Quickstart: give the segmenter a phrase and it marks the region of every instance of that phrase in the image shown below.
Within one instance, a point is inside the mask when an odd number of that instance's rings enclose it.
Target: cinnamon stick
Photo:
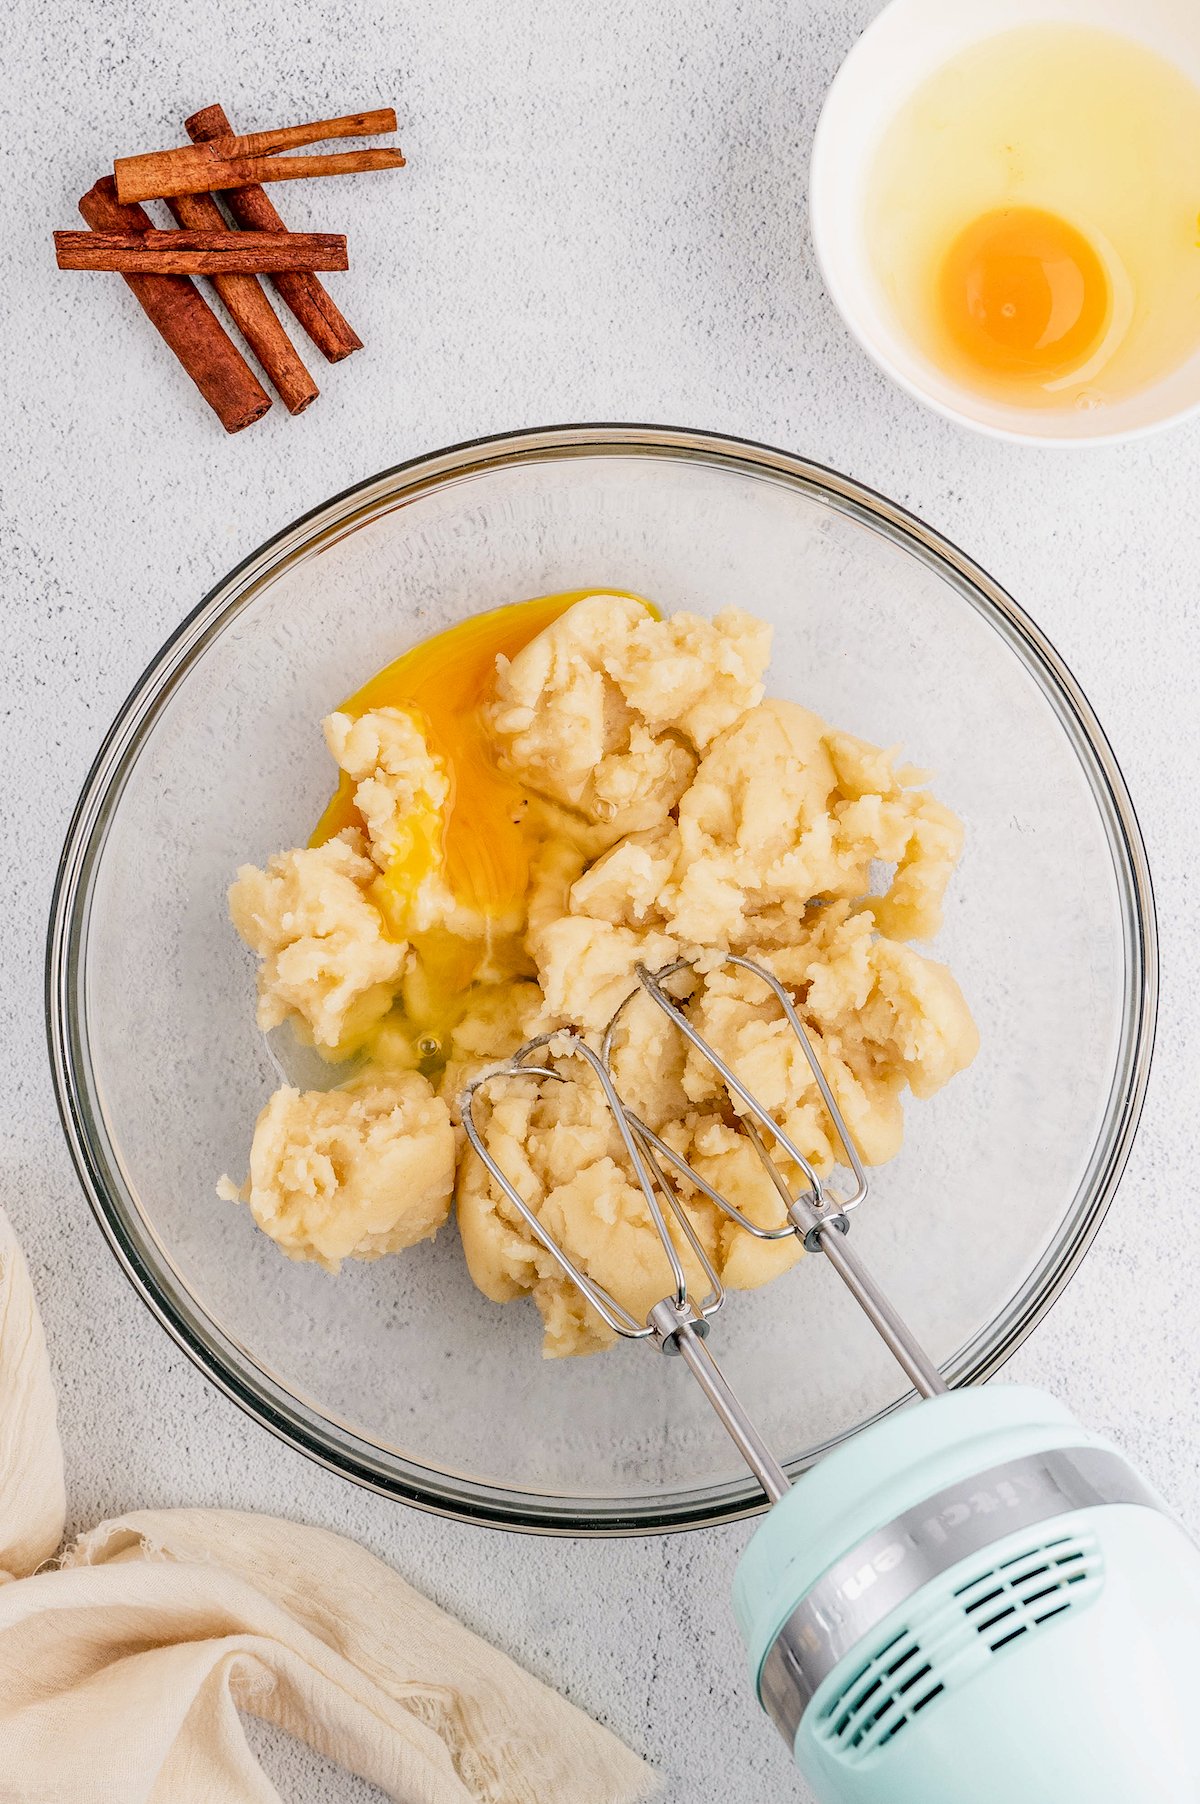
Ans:
[[[300,271],[275,273],[271,279],[275,290],[328,361],[339,362],[363,345],[315,274]],[[235,221],[244,229],[285,231],[285,224],[274,204],[261,186],[253,185],[227,191],[221,196]],[[196,144],[233,134],[231,124],[222,106],[214,104],[198,111],[185,121],[185,129]]]
[[[133,202],[233,187],[364,172],[405,166],[402,152],[386,149],[368,149],[359,151],[283,157],[265,155],[181,162],[185,152],[159,152],[113,161],[118,194]]]
[[[278,127],[247,134],[228,134],[206,142],[206,154],[222,158],[264,155],[303,147],[316,142],[342,138],[369,136],[392,132],[397,129],[397,117],[393,108],[384,108],[286,127]]]
[[[261,417],[271,406],[270,398],[190,278],[171,275],[124,274],[124,278],[136,299],[229,432],[239,431]],[[152,223],[142,208],[119,203],[112,177],[103,177],[79,200],[79,209],[88,225],[99,232],[151,231]]]
[[[288,337],[258,279],[252,275],[216,274],[213,279],[215,289],[290,413],[299,414],[318,396],[319,389]],[[177,196],[167,204],[180,227],[188,230],[233,233],[212,195]]]
[[[290,268],[340,270],[348,267],[345,236],[337,234],[231,233],[228,229],[164,231],[152,230],[124,233],[63,231],[54,233],[58,264],[60,269],[189,275],[244,274]]]
[[[119,199],[127,202],[269,182],[404,166],[403,153],[392,149],[373,149],[309,156],[281,157],[279,151],[330,139],[396,130],[396,116],[390,108],[239,136],[230,132],[183,147],[116,159],[113,166]]]

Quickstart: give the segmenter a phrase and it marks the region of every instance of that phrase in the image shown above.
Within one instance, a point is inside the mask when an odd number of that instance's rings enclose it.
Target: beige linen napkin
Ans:
[[[250,1751],[237,1711],[248,1711],[281,1726],[406,1804],[639,1804],[657,1789],[652,1770],[605,1730],[450,1618],[358,1545],[324,1530],[237,1512],[186,1510],[135,1512],[84,1534],[50,1569],[37,1570],[58,1548],[64,1520],[62,1460],[44,1339],[26,1267],[8,1222],[0,1210],[0,1804],[281,1804]]]

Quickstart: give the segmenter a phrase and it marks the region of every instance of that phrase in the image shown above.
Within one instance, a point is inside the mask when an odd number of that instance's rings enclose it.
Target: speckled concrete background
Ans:
[[[887,386],[853,346],[824,296],[805,237],[807,147],[823,90],[874,6],[867,0],[546,0],[209,0],[203,5],[23,0],[7,16],[7,117],[0,138],[6,379],[3,565],[5,914],[0,956],[5,1081],[3,1195],[29,1255],[56,1364],[74,1524],[143,1504],[209,1503],[283,1512],[354,1534],[434,1597],[613,1726],[664,1770],[670,1804],[701,1794],[733,1803],[804,1794],[745,1691],[725,1596],[745,1529],[611,1545],[525,1540],[430,1520],[355,1490],[280,1446],[208,1387],[140,1307],[101,1244],[60,1141],[43,1051],[40,956],[55,861],[73,798],[111,715],[157,645],[214,580],[271,532],[334,490],[423,449],[509,427],[575,419],[661,420],[759,437],[827,461],[895,496],[969,550],[1033,612],[1071,664],[1105,722],[1140,809],[1159,892],[1165,993],[1151,1099],[1122,1193],[1082,1273],[1009,1370],[1053,1387],[1089,1422],[1120,1437],[1194,1527],[1200,1527],[1195,1421],[1200,1385],[1195,1293],[1200,1254],[1195,856],[1200,830],[1195,690],[1200,628],[1196,501],[1200,424],[1131,448],[1063,456],[994,444],[942,423]],[[280,190],[289,224],[349,230],[354,267],[335,289],[369,348],[321,378],[327,393],[298,421],[280,410],[241,437],[226,440],[116,280],[55,273],[49,235],[115,153],[170,143],[184,114],[218,97],[244,129],[395,100],[410,166],[403,175]],[[282,1794],[297,1804],[375,1795],[256,1730]]]

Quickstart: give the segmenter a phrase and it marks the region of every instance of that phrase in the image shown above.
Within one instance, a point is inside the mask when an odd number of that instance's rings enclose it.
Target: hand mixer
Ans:
[[[610,1070],[615,1036],[634,989],[612,1019],[598,1052],[574,1029],[541,1036],[478,1075],[463,1092],[462,1117],[472,1148],[540,1243],[614,1333],[683,1359],[773,1506],[737,1566],[733,1599],[758,1697],[821,1804],[1183,1804],[1200,1798],[1200,1551],[1113,1445],[1082,1427],[1054,1400],[1034,1389],[1000,1386],[952,1393],[848,1244],[849,1218],[867,1194],[866,1173],[790,993],[763,965],[734,955],[726,961],[765,984],[803,1048],[854,1184],[836,1195],[663,986],[691,970],[686,961],[636,973],[639,987],[721,1076],[736,1116],[780,1196],[781,1221],[764,1228],[721,1195],[622,1101]],[[867,1428],[793,1484],[750,1420],[705,1343],[725,1292],[675,1189],[682,1178],[747,1233],[770,1240],[794,1234],[831,1263],[924,1400]],[[472,1111],[479,1092],[502,1076],[561,1081],[567,1056],[583,1061],[601,1087],[665,1254],[672,1287],[640,1323],[559,1246],[489,1152]],[[684,1238],[709,1285],[704,1298],[691,1298],[674,1234]],[[805,1189],[794,1197],[764,1135],[802,1175]]]

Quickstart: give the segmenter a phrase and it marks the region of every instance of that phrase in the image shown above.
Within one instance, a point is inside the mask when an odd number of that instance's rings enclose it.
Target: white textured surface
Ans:
[[[7,381],[3,534],[5,923],[0,943],[6,1097],[2,1191],[38,1282],[57,1374],[75,1525],[142,1504],[213,1503],[288,1513],[356,1535],[417,1584],[612,1725],[663,1769],[670,1804],[701,1794],[734,1804],[804,1793],[747,1695],[726,1601],[728,1574],[748,1529],[611,1544],[533,1541],[435,1521],[361,1493],[284,1449],[212,1391],[137,1303],[101,1244],[60,1141],[42,1047],[40,962],[53,868],[73,798],[113,711],[164,636],[219,575],[276,528],[338,488],[419,451],[479,433],[568,419],[659,420],[761,437],[829,462],[893,495],[963,545],[1032,611],[1073,667],[1107,727],[1141,812],[1160,898],[1165,992],[1151,1099],[1122,1192],[1083,1271],[1009,1371],[1053,1387],[1084,1419],[1118,1436],[1196,1527],[1200,1496],[1193,1428],[1200,1383],[1193,1275],[1199,1256],[1194,858],[1200,582],[1194,519],[1200,425],[1127,449],[1063,456],[968,437],[889,389],[851,344],[823,294],[805,238],[804,187],[808,141],[824,86],[874,7],[865,0],[618,0],[606,6],[472,0],[263,0],[247,5],[25,0],[10,17],[4,72],[16,113],[0,137]],[[289,224],[348,230],[354,267],[335,289],[368,349],[317,375],[327,392],[299,421],[280,410],[236,439],[225,438],[116,280],[54,272],[49,234],[114,154],[172,141],[182,115],[218,97],[244,130],[395,99],[410,167],[401,175],[278,190]],[[262,1742],[283,1795],[298,1804],[373,1795],[278,1741]]]

